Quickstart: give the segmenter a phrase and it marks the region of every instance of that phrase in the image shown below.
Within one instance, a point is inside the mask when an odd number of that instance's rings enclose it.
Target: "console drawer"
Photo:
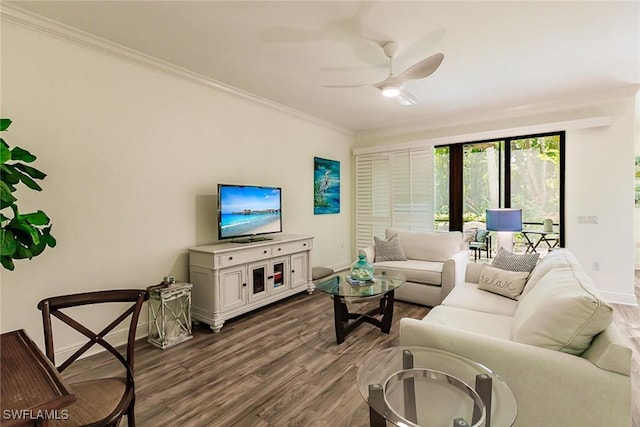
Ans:
[[[272,248],[268,247],[262,247],[264,248],[259,248],[235,252],[231,252],[224,254],[217,255],[216,264],[219,268],[245,263],[270,257]]]
[[[283,255],[305,251],[312,249],[312,240],[306,240],[302,241],[290,243],[286,243],[281,245],[277,245],[273,246],[272,251],[272,255]]]

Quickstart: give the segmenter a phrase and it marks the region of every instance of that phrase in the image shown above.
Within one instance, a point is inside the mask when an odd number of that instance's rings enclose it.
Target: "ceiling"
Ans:
[[[421,123],[426,126],[436,126],[455,117],[480,117],[490,112],[494,117],[537,112],[559,102],[631,87],[640,84],[640,3],[635,1],[619,2],[540,2],[380,1],[374,2],[338,1],[21,1],[9,3],[168,62],[214,80],[332,123],[356,133]],[[442,65],[428,78],[408,82],[405,87],[419,99],[418,106],[403,106],[384,96],[375,87],[329,88],[325,85],[376,83],[388,77],[389,63],[379,43],[391,40],[401,45],[394,60],[394,75],[420,60],[439,52],[445,55]]]

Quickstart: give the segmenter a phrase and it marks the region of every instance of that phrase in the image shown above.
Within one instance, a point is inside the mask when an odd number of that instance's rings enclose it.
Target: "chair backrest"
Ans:
[[[129,379],[133,379],[134,355],[134,347],[135,337],[139,315],[144,301],[150,297],[147,291],[136,289],[126,290],[113,290],[99,291],[52,297],[44,299],[38,303],[38,308],[42,313],[46,355],[55,366],[55,357],[51,316],[56,317],[75,330],[87,337],[90,340],[70,356],[57,368],[59,372],[63,371],[83,354],[96,344],[102,346],[121,362],[125,368]],[[104,303],[132,303],[132,305],[101,331],[97,333],[92,331],[61,311],[67,308]],[[105,336],[129,316],[130,317],[126,353],[126,360],[123,355],[104,339]]]

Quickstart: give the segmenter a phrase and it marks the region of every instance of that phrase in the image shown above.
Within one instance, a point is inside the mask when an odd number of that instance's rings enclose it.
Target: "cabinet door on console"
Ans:
[[[269,264],[269,274],[268,278],[271,285],[271,289],[275,292],[281,291],[285,290],[289,288],[289,257],[282,257],[271,260]]]
[[[308,264],[308,255],[305,251],[304,253],[295,254],[291,256],[291,288],[306,285],[308,280],[308,272],[307,268]]]
[[[247,303],[246,288],[247,283],[245,275],[246,271],[244,266],[239,266],[225,269],[221,269],[219,273],[220,277],[220,310],[223,312],[227,310],[242,306]]]
[[[268,262],[259,262],[255,263],[249,264],[248,269],[248,288],[249,296],[248,294],[249,301],[251,301],[266,297],[268,292],[268,278],[269,266]]]

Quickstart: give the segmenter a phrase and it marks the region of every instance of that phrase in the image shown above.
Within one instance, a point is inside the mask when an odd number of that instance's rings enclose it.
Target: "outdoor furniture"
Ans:
[[[465,239],[468,243],[470,251],[473,251],[474,257],[474,263],[482,256],[482,251],[486,251],[487,258],[491,258],[492,250],[492,240],[490,232],[486,230],[486,224],[482,222],[472,221],[464,224],[463,229]]]
[[[526,253],[537,253],[537,249],[541,243],[545,243],[548,249],[552,249],[559,246],[559,234],[554,231],[532,230],[523,230],[522,233],[526,241],[527,248],[526,249]]]

